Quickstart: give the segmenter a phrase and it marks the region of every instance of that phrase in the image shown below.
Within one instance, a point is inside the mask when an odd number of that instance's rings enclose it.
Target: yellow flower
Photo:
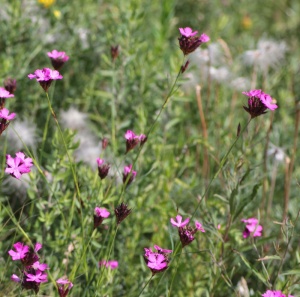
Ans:
[[[58,10],[54,10],[53,13],[56,18],[59,19],[61,18],[61,12]]]
[[[55,3],[55,0],[38,0],[39,3],[43,4],[45,8],[49,8],[51,6]]]

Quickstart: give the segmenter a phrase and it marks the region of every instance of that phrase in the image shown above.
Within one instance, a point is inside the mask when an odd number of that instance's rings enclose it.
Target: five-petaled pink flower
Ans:
[[[184,55],[189,55],[187,54],[191,53],[197,49],[200,45],[209,41],[210,39],[207,35],[203,33],[200,37],[195,35],[197,35],[198,31],[193,31],[191,28],[188,27],[184,28],[179,28],[180,34],[181,32],[181,36],[182,37],[178,38],[179,42],[180,49],[181,49]],[[184,72],[187,66],[187,64],[182,68],[182,72]]]
[[[12,94],[4,88],[2,87],[0,87],[0,99],[2,99],[14,97],[14,95]]]
[[[248,92],[243,92],[241,93],[247,96],[248,96],[248,107],[244,106],[243,108],[250,114],[251,118],[254,118],[263,114],[265,114],[267,109],[272,110],[272,111],[278,108],[278,106],[277,105],[273,103],[273,101],[272,97],[268,94],[264,93],[262,90],[258,89],[259,90],[251,90]]]
[[[13,245],[13,246],[15,250],[9,250],[9,254],[12,258],[12,260],[20,260],[24,258],[29,251],[29,246],[22,244],[24,243],[18,242]]]
[[[258,225],[258,220],[255,218],[251,218],[247,219],[240,220],[246,224],[245,228],[243,232],[243,238],[248,238],[249,236],[258,237],[262,236],[262,232],[263,228],[261,225]]]
[[[157,252],[153,252],[151,248],[147,248],[143,249],[145,250],[144,258],[147,265],[150,269],[151,270],[153,275],[160,272],[164,271],[168,266],[169,261],[168,256],[172,251],[173,250],[170,250],[164,249],[154,244],[154,248],[158,251]]]
[[[0,109],[0,118],[7,120],[11,120],[15,118],[16,114],[15,113],[11,113],[9,116],[9,110],[5,108],[4,107],[1,111]]]
[[[29,73],[28,78],[32,79],[36,78],[36,79],[40,84],[45,91],[46,92],[47,92],[49,87],[50,87],[52,81],[55,80],[59,80],[63,78],[63,77],[57,70],[53,70],[49,68],[44,68],[41,70],[39,69],[35,70],[34,74],[30,74]]]
[[[60,297],[66,297],[68,293],[73,286],[73,283],[67,279],[65,279],[61,278],[56,281],[56,282],[58,285],[58,292]]]
[[[36,270],[44,271],[50,268],[49,267],[48,265],[44,263],[39,263],[41,262],[37,261],[32,264],[32,268],[34,268]]]
[[[47,278],[47,273],[46,275],[43,271],[38,270],[34,272],[36,273],[35,274],[27,273],[26,271],[24,272],[27,278],[26,277],[26,281],[30,282],[43,283],[48,281]]]
[[[190,218],[185,219],[182,223],[182,216],[178,215],[176,217],[176,221],[172,218],[171,217],[170,221],[173,226],[180,228],[178,227],[183,227],[187,225],[189,223],[190,219]]]
[[[15,158],[13,158],[9,155],[6,155],[6,160],[7,167],[5,170],[5,172],[18,179],[20,178],[22,174],[28,173],[32,170],[30,168],[33,166],[31,158],[26,158],[24,154],[21,152],[17,152]]]
[[[47,53],[48,57],[51,59],[51,62],[55,70],[59,70],[65,63],[66,62],[69,60],[69,55],[68,57],[64,51],[60,52],[56,50],[51,51],[53,52],[49,52]]]

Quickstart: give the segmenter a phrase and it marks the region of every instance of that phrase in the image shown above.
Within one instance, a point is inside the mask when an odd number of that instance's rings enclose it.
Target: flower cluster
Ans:
[[[207,43],[210,39],[206,34],[202,34],[200,37],[195,35],[199,34],[198,33],[198,31],[193,31],[191,28],[188,27],[184,28],[179,28],[179,29],[181,36],[179,39],[178,37],[179,43],[180,48],[185,56],[193,52],[203,43]]]
[[[27,173],[28,173],[32,170],[30,168],[33,166],[31,158],[26,158],[24,153],[20,152],[17,152],[15,158],[12,158],[10,154],[6,155],[6,161],[7,167],[5,170],[5,172],[18,179],[20,178],[22,174]]]
[[[144,257],[145,262],[152,272],[153,275],[157,273],[161,272],[167,269],[168,267],[169,260],[168,258],[168,254],[172,253],[172,250],[163,249],[157,245],[153,245],[157,252],[153,252],[151,248],[144,248],[145,252]]]
[[[133,149],[139,142],[141,146],[142,145],[147,141],[147,136],[143,134],[139,135],[136,135],[133,131],[129,130],[128,129],[124,136],[126,140],[126,153]]]
[[[53,52],[48,52],[47,54],[48,56],[51,60],[52,66],[53,66],[55,70],[59,70],[69,59],[69,58],[64,51],[60,52],[56,50],[51,51]]]
[[[179,237],[183,247],[190,244],[195,238],[194,235],[197,231],[205,232],[204,227],[203,229],[202,224],[197,221],[195,223],[195,228],[188,226],[190,220],[188,217],[186,220],[182,221],[182,216],[178,215],[177,215],[175,221],[172,217],[170,221],[173,226],[178,228]]]
[[[243,92],[241,93],[247,96],[248,96],[248,107],[243,106],[245,110],[250,114],[251,118],[254,118],[263,114],[265,114],[267,109],[272,110],[272,111],[278,108],[278,106],[277,105],[273,103],[273,100],[270,95],[265,93],[261,90],[251,90],[248,92]]]
[[[104,267],[112,269],[112,270],[117,268],[118,266],[118,261],[114,260],[108,260],[110,261],[103,260],[98,263],[99,267]]]
[[[278,290],[274,291],[270,290],[268,290],[263,294],[261,295],[264,297],[286,297],[286,295],[282,293],[282,292]],[[287,297],[295,297],[293,296],[289,294]]]
[[[114,210],[117,221],[117,224],[119,224],[131,213],[131,209],[129,208],[128,207],[125,203],[122,202],[122,203],[115,208],[115,210]]]
[[[11,280],[12,280],[21,284],[22,288],[28,290],[32,289],[37,294],[39,290],[40,284],[48,281],[47,276],[45,270],[49,269],[48,265],[39,262],[39,257],[36,253],[42,248],[42,244],[37,243],[33,249],[26,245],[20,242],[16,242],[13,246],[15,250],[12,249],[8,252],[14,262],[15,261],[20,260],[23,266],[21,278],[14,274],[12,275]]]
[[[63,78],[63,77],[57,70],[53,70],[49,68],[44,68],[41,70],[39,69],[35,70],[34,74],[29,74],[28,77],[30,79],[34,79],[34,78],[38,81],[45,92],[47,92],[53,80],[59,80]]]
[[[256,237],[260,237],[262,234],[263,227],[260,225],[258,225],[258,220],[255,218],[251,218],[247,219],[240,220],[246,224],[245,228],[243,232],[243,238],[248,238],[249,236]]]
[[[1,87],[0,88],[0,120],[1,118],[0,125],[0,136],[8,126],[11,120],[14,119],[16,114],[14,113],[9,114],[9,110],[4,107],[6,99],[9,98],[14,97],[13,92],[15,91],[16,85],[16,83],[13,87],[13,81],[12,79],[7,79],[4,83],[5,88]],[[10,85],[8,82],[8,80],[12,83]]]
[[[56,281],[56,282],[58,286],[58,292],[60,297],[65,297],[69,294],[68,293],[73,286],[73,283],[67,279],[65,278],[61,278]]]
[[[101,208],[97,207],[94,210],[94,229],[95,229],[100,225],[101,225],[104,219],[108,217],[109,217],[110,213],[111,212],[108,212],[105,208]]]

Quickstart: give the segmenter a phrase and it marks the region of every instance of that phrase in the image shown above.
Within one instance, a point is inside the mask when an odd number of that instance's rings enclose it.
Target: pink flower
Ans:
[[[17,152],[15,158],[13,158],[9,155],[6,155],[6,160],[7,167],[5,170],[5,172],[18,179],[20,178],[22,174],[28,173],[32,170],[29,169],[33,166],[31,158],[25,158],[25,155],[21,152]]]
[[[284,295],[280,290],[273,291],[271,290],[267,290],[264,294],[261,295],[264,297],[286,297],[285,293]],[[295,296],[289,295],[287,296],[289,297],[293,297]]]
[[[34,272],[36,273],[35,274],[31,274],[26,272],[24,272],[27,278],[26,277],[26,281],[30,282],[43,283],[48,281],[47,276],[48,275],[39,270],[38,270]]]
[[[197,221],[195,223],[196,229],[204,233],[205,232],[204,228],[203,228],[201,223]]]
[[[98,158],[96,159],[98,166],[98,174],[101,179],[107,178],[106,177],[108,174],[110,167],[110,165],[108,164],[104,164],[105,161],[102,159]]]
[[[195,35],[199,32],[197,31],[193,31],[191,28],[188,27],[184,28],[179,28],[180,34],[181,32],[181,37],[178,39],[180,48],[184,54],[185,55],[189,55],[187,54],[191,53],[197,49],[201,44],[209,41],[210,39],[206,34],[202,34],[200,37]],[[187,65],[182,68],[182,72],[184,72],[187,66]]]
[[[245,229],[243,233],[243,238],[248,238],[250,235],[254,237],[258,237],[262,236],[262,232],[263,228],[261,225],[258,225],[258,220],[255,218],[250,218],[248,219],[242,219],[241,221],[245,223],[246,223]]]
[[[109,213],[105,208],[101,208],[97,207],[94,210],[95,213],[94,218],[94,229],[98,227],[100,225],[101,225],[104,219],[105,218],[106,218],[110,215],[110,211]]]
[[[118,261],[116,260],[111,260],[109,261],[103,260],[98,263],[99,267],[104,266],[104,267],[112,269],[112,270],[118,268]]]
[[[46,92],[47,92],[49,87],[50,87],[52,81],[62,79],[63,77],[57,70],[53,70],[49,68],[43,68],[42,70],[38,69],[33,73],[35,74],[29,74],[28,77],[29,78],[31,79],[36,78],[36,79],[40,84],[45,91]]]
[[[178,227],[183,227],[187,225],[189,223],[190,219],[188,218],[182,222],[182,216],[178,215],[176,217],[177,222],[172,218],[171,217],[170,221],[173,226],[180,228]]]
[[[278,108],[278,106],[272,102],[274,101],[273,100],[270,95],[263,92],[259,89],[260,90],[251,90],[248,92],[243,92],[241,93],[247,96],[248,96],[248,107],[243,107],[251,116],[251,118],[254,118],[263,114],[265,114],[267,109],[272,110],[272,111]]]
[[[20,260],[26,257],[26,255],[29,251],[29,246],[22,244],[24,243],[18,242],[13,245],[13,246],[16,251],[10,250],[9,249],[9,254],[12,258],[12,260]]]
[[[172,250],[167,250],[160,247],[156,245],[154,246],[157,251],[158,252],[152,252],[152,248],[147,248],[143,249],[145,250],[144,258],[147,265],[150,269],[151,270],[153,275],[160,272],[164,271],[168,266],[169,261],[168,256],[168,254],[172,252]]]
[[[185,28],[179,28],[179,30],[182,36],[188,37],[192,37],[194,36],[199,32],[197,31],[192,32],[194,31],[191,28],[187,27]]]
[[[37,252],[42,248],[42,244],[37,242],[34,247],[34,251]]]
[[[0,109],[0,118],[7,120],[11,120],[15,118],[16,114],[15,113],[11,113],[9,116],[9,110],[5,108],[4,107],[1,111]]]
[[[132,182],[135,178],[137,173],[136,171],[132,170],[132,165],[129,165],[124,167],[123,178],[123,183],[126,183],[127,181],[127,186],[132,183]],[[127,179],[130,174],[130,176],[128,180]]]
[[[11,277],[11,280],[15,282],[21,282],[21,280],[17,275],[13,274]]]
[[[2,99],[14,97],[14,95],[7,91],[5,88],[1,87],[0,88],[0,99]]]
[[[58,292],[60,297],[66,297],[68,293],[73,286],[73,283],[67,279],[65,279],[61,278],[56,281],[56,282],[58,285]]]
[[[127,131],[124,136],[126,140],[126,153],[133,149],[139,142],[139,136],[137,135],[132,131],[131,130],[127,130]]]
[[[49,267],[47,264],[43,263],[39,263],[39,261],[36,261],[36,262],[32,264],[32,268],[34,268],[36,270],[44,271],[50,268]]]
[[[65,63],[66,62],[69,60],[69,56],[67,56],[65,52],[60,52],[56,50],[51,51],[53,52],[49,52],[47,53],[48,57],[51,59],[51,62],[55,70],[59,70]]]

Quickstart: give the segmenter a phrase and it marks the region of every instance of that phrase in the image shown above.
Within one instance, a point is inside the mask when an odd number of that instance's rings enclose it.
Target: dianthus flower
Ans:
[[[182,37],[178,38],[179,42],[180,49],[181,49],[184,55],[188,55],[188,54],[193,52],[194,51],[203,43],[207,43],[210,39],[206,34],[202,34],[200,37],[195,35],[197,35],[198,31],[193,31],[191,28],[187,27],[185,28],[179,28],[179,29],[181,36]]]
[[[286,295],[282,293],[282,292],[278,290],[274,291],[270,290],[268,290],[263,294],[261,295],[264,297],[286,297]],[[289,295],[287,296],[289,297],[293,297],[295,296]]]
[[[15,251],[11,249],[8,253],[12,258],[13,261],[20,260],[24,258],[29,251],[29,246],[22,244],[24,243],[18,242],[13,245]]]
[[[44,90],[46,92],[47,92],[53,80],[58,80],[63,78],[63,77],[57,70],[53,70],[49,68],[43,68],[42,70],[38,69],[33,73],[35,74],[29,74],[28,77],[30,79],[36,78],[36,79],[40,84]]]
[[[145,249],[144,259],[147,265],[150,269],[151,270],[153,275],[157,273],[161,272],[167,269],[168,267],[169,260],[168,258],[168,254],[172,252],[172,250],[169,250],[163,249],[156,245],[154,245],[154,247],[157,251],[158,252],[153,252],[151,248],[145,248],[144,251]]]
[[[60,297],[65,297],[69,294],[68,293],[73,286],[73,283],[67,279],[66,279],[61,278],[56,281],[56,282],[58,285],[58,292]]]
[[[18,179],[20,178],[22,174],[28,173],[32,170],[30,168],[33,166],[31,158],[25,158],[25,155],[21,152],[17,152],[15,158],[13,158],[9,155],[6,155],[6,160],[7,167],[5,170],[5,172]]]
[[[16,114],[15,113],[11,113],[9,116],[9,110],[5,108],[4,108],[0,110],[0,119],[2,119],[0,123],[0,135],[5,131],[9,124],[9,121],[15,118]]]
[[[98,169],[98,174],[101,179],[107,178],[106,177],[108,174],[110,167],[110,165],[108,164],[104,164],[105,161],[103,159],[97,158],[96,161],[97,161]]]
[[[26,278],[27,276],[26,281],[31,282],[41,283],[49,281],[47,279],[47,274],[46,274],[42,271],[38,270],[33,273],[33,274],[25,272]]]
[[[2,87],[0,87],[0,110],[4,108],[4,106],[6,98],[10,98],[15,96],[12,94],[4,88]]]
[[[130,185],[135,178],[137,173],[136,171],[132,170],[132,165],[129,165],[124,167],[123,178],[123,183],[125,184],[127,182],[126,186]],[[129,175],[129,179],[128,177]]]
[[[262,236],[262,232],[263,228],[261,225],[258,225],[258,220],[255,218],[250,218],[248,219],[241,219],[243,220],[240,220],[246,224],[245,228],[243,232],[243,238],[247,238],[250,236],[254,237],[258,237]]]
[[[56,50],[51,51],[53,52],[48,52],[47,54],[48,56],[51,60],[52,66],[53,66],[55,70],[59,70],[65,63],[66,62],[69,60],[69,55],[68,57],[64,51],[60,52]]]
[[[126,153],[133,149],[139,142],[140,144],[141,147],[147,140],[147,136],[143,134],[139,135],[136,135],[133,131],[129,130],[128,129],[124,136],[126,140]]]
[[[110,211],[109,213],[105,208],[101,208],[97,207],[94,210],[95,214],[94,215],[94,229],[98,227],[100,225],[101,225],[104,219],[105,218],[106,218],[110,215]]]
[[[171,223],[174,227],[178,227],[178,233],[180,238],[181,244],[182,242],[182,247],[184,247],[189,244],[195,239],[194,234],[198,231],[205,232],[204,228],[203,228],[201,223],[197,221],[195,223],[195,228],[188,226],[190,219],[188,218],[182,222],[182,216],[178,215],[176,217],[177,222],[172,218],[170,219]]]
[[[103,260],[98,263],[99,267],[104,266],[104,267],[112,269],[112,270],[117,268],[118,266],[118,261],[114,260],[106,261],[107,260]]]
[[[248,96],[248,107],[242,107],[250,114],[251,118],[254,118],[263,114],[265,114],[267,109],[272,110],[272,111],[278,108],[278,106],[277,105],[273,103],[273,100],[270,95],[263,92],[259,89],[260,90],[251,90],[248,92],[243,92],[241,93],[247,96]]]
[[[115,208],[115,210],[114,210],[117,222],[117,224],[120,224],[131,212],[131,208],[130,210],[126,204],[122,202],[122,203]]]

